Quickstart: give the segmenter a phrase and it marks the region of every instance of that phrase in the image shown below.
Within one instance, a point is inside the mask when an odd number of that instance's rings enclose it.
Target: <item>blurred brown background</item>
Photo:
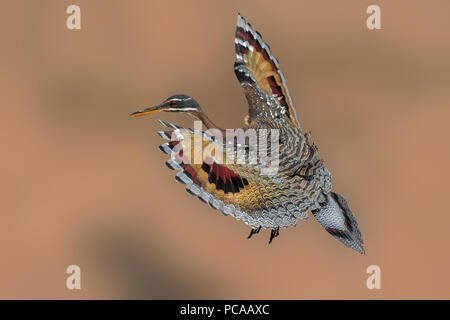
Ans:
[[[2,1],[0,78],[1,98],[1,152],[0,298],[170,298],[311,299],[450,298],[449,216],[448,185],[450,94],[450,3],[446,1],[177,1],[31,0],[27,1]],[[310,130],[333,177],[334,189],[345,196],[357,218],[366,244],[366,257],[347,248],[327,234],[313,217],[286,231],[269,246],[267,230],[247,241],[248,226],[222,215],[189,195],[164,165],[167,157],[156,149],[162,140],[154,133],[162,127],[155,120],[159,118],[182,125],[191,125],[187,116],[170,114],[134,119],[127,115],[141,107],[154,105],[174,93],[186,93],[196,98],[213,120],[227,128],[240,127],[248,106],[233,72],[235,23],[238,11],[260,31],[281,64],[303,128]],[[82,290],[67,291],[65,268],[74,263],[82,269]],[[371,4],[381,5],[382,30],[369,31],[366,27],[366,7]],[[366,289],[366,267],[374,263],[382,267],[382,290]],[[81,6],[82,30],[69,31],[66,27],[66,7],[72,4]]]

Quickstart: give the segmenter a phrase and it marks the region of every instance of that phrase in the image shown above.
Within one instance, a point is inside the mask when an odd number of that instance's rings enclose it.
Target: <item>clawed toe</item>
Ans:
[[[248,237],[248,239],[250,239],[254,233],[255,234],[256,234],[260,232],[261,226],[259,226],[259,227],[255,229],[256,228],[252,228],[250,233]]]
[[[269,243],[270,244],[274,238],[278,236],[279,234],[279,227],[275,228],[277,229],[272,229],[271,232]]]

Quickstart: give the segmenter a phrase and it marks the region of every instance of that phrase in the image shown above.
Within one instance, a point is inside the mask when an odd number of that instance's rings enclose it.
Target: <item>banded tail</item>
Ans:
[[[348,206],[347,201],[337,193],[331,192],[327,196],[327,202],[319,209],[311,211],[315,217],[325,229],[328,233],[348,247],[357,251],[365,255],[365,251],[362,245],[363,243],[362,237],[357,222]]]

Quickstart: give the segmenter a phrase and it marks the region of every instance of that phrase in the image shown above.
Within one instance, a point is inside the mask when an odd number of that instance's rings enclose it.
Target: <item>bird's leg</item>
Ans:
[[[274,238],[278,236],[279,234],[279,227],[275,228],[277,229],[272,229],[271,232],[269,243],[270,244]]]
[[[255,234],[256,234],[260,232],[261,226],[259,226],[259,227],[255,229],[256,228],[252,228],[249,237],[248,235],[248,239],[250,239],[254,233]]]

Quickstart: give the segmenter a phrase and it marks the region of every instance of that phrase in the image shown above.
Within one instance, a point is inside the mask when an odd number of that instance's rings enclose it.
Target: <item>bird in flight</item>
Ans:
[[[222,129],[213,123],[193,98],[183,94],[172,95],[159,105],[134,112],[130,116],[137,117],[159,112],[185,112],[201,122],[209,130],[203,131],[198,128],[188,129],[159,120],[167,129],[157,133],[163,138],[169,141],[161,145],[159,149],[172,156],[166,163],[169,168],[177,170],[176,179],[187,185],[187,191],[221,212],[245,223],[252,228],[248,239],[260,232],[261,228],[270,229],[270,242],[278,236],[280,227],[286,228],[296,226],[298,219],[306,220],[310,211],[328,233],[348,247],[364,254],[363,241],[357,222],[344,198],[331,190],[331,175],[318,154],[318,147],[310,141],[310,133],[302,131],[285,79],[278,62],[271,54],[269,46],[264,42],[260,33],[252,28],[253,27],[238,13],[235,40],[236,59],[233,70],[244,91],[249,107],[248,115],[244,119],[245,125],[240,132],[252,132],[240,140],[238,135],[232,139],[224,141],[223,135],[228,135],[230,131]],[[260,154],[252,158],[250,154],[255,155],[257,147],[265,152],[277,151],[276,171],[264,172]],[[264,131],[268,142],[250,139]]]

